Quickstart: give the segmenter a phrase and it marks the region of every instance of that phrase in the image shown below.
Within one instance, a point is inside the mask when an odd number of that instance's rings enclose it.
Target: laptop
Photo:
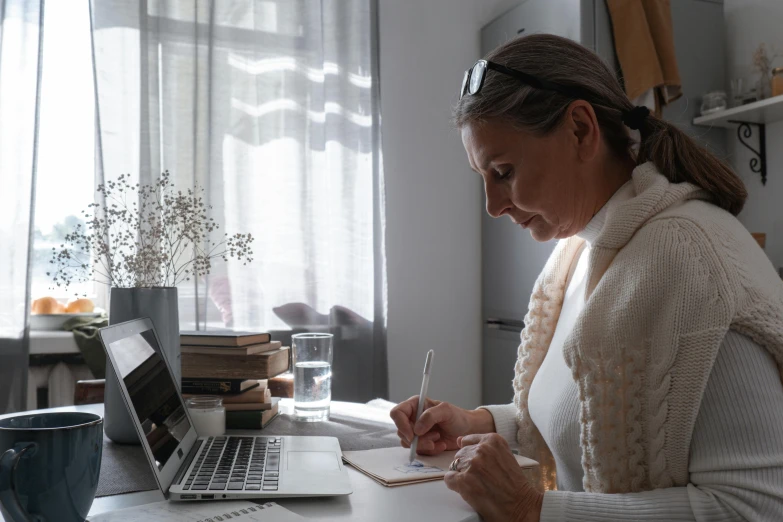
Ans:
[[[143,318],[100,329],[99,336],[108,357],[107,371],[116,375],[123,398],[161,491],[171,500],[209,500],[348,495],[352,493],[349,475],[344,467],[339,441],[333,437],[295,436],[267,436],[262,434],[249,436],[198,437],[180,392],[175,385],[169,363],[163,355],[151,319]]]

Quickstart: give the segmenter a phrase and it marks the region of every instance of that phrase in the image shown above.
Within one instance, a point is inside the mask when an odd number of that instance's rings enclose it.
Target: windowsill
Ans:
[[[58,354],[78,354],[80,351],[74,339],[73,333],[66,331],[58,331],[30,330],[30,355]]]

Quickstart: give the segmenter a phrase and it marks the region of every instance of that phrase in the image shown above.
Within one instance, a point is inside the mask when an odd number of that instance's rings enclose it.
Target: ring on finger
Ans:
[[[450,464],[449,469],[451,471],[460,472],[467,471],[470,467],[470,462],[471,461],[467,460],[467,466],[464,467],[464,469],[460,469],[460,465],[463,461],[463,457],[458,457]]]

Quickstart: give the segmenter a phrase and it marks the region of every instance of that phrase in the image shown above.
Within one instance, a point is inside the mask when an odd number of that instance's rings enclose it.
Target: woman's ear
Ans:
[[[569,129],[573,136],[573,141],[577,148],[577,154],[580,160],[587,162],[593,159],[599,152],[600,148],[601,134],[600,129],[595,112],[591,104],[583,100],[576,100],[570,104],[567,110],[567,119]]]

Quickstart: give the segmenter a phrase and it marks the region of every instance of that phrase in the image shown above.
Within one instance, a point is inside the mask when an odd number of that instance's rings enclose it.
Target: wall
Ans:
[[[428,396],[469,408],[479,405],[481,385],[481,213],[485,211],[483,188],[477,175],[470,170],[458,132],[450,124],[451,111],[465,69],[479,58],[479,29],[490,20],[517,4],[519,0],[379,0],[381,109],[387,214],[388,336],[390,399],[396,402],[418,393],[426,350],[435,348],[436,354]]]
[[[522,3],[522,0],[475,0],[474,11],[474,18],[477,23],[477,31],[498,16],[518,5]]]
[[[751,172],[747,162],[754,156],[738,143],[736,136],[731,130],[729,142],[732,163],[737,173],[741,175],[749,191],[749,197],[745,207],[739,218],[751,232],[766,232],[766,251],[775,267],[783,266],[783,169],[783,122],[767,125],[767,148],[768,180],[766,186],[761,185],[760,176]],[[783,18],[783,3],[779,0],[725,0],[724,9],[726,27],[727,77],[726,89],[729,93],[729,79],[734,77],[757,78],[751,66],[753,53],[759,43],[765,42],[768,50],[774,48],[782,56],[773,61],[772,66],[783,66],[783,33],[780,29]],[[756,133],[749,141],[753,147],[758,148],[758,137]]]
[[[483,211],[483,190],[479,177],[470,170],[458,132],[450,125],[451,105],[455,102],[464,70],[478,58],[480,27],[509,3],[471,0],[380,0],[379,13],[382,129],[387,211],[388,341],[391,400],[398,401],[418,393],[426,350],[433,348],[436,352],[429,396],[467,407],[476,407],[480,402],[481,336],[481,289],[480,218]]]

